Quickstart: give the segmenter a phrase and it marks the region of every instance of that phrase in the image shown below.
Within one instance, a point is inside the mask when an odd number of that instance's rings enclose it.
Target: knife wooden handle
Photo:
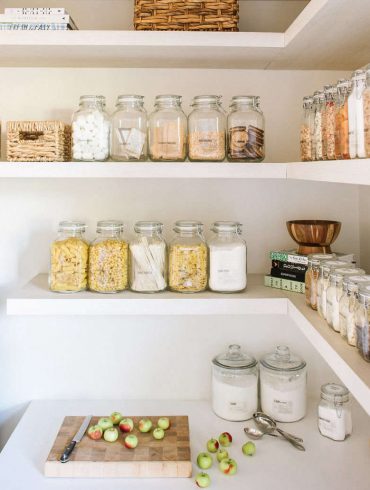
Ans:
[[[69,461],[71,453],[72,453],[76,445],[76,441],[71,441],[69,445],[67,445],[63,453],[60,458],[60,462],[65,463]]]

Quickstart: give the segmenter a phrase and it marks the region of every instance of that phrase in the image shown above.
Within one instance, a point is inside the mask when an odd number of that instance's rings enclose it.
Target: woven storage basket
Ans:
[[[194,0],[184,1],[162,0],[135,0],[134,21],[134,26],[136,30],[170,30],[193,31],[238,31],[238,20],[239,4],[238,0],[206,1]]]
[[[7,160],[11,162],[62,162],[71,160],[71,127],[59,121],[9,121],[7,124]]]

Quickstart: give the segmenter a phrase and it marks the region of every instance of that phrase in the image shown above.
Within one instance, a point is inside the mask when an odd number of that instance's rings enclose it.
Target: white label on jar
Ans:
[[[293,402],[291,401],[275,399],[273,401],[275,413],[284,414],[291,414],[293,411]]]

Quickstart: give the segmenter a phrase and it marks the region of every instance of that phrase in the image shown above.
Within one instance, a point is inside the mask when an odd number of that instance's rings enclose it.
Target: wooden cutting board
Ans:
[[[98,477],[109,478],[132,477],[191,477],[192,469],[190,449],[188,416],[170,416],[171,426],[165,433],[165,438],[159,441],[154,439],[151,433],[144,434],[139,432],[136,428],[138,422],[142,417],[131,417],[135,424],[134,434],[138,437],[139,443],[136,449],[129,449],[124,446],[124,435],[119,430],[119,439],[113,443],[107,442],[103,439],[96,441],[90,439],[86,434],[76,447],[69,462],[63,464],[58,461],[65,447],[72,439],[82,424],[85,417],[67,416],[64,420],[45,464],[44,473],[47,477],[91,478]],[[95,425],[100,417],[93,417],[90,425]],[[156,427],[158,417],[149,417]]]

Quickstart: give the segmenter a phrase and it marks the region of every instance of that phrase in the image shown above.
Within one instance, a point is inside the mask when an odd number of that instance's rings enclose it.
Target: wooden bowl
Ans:
[[[286,222],[290,236],[299,246],[298,253],[307,255],[313,253],[331,253],[331,249],[330,245],[335,241],[339,234],[341,227],[341,223],[337,221],[321,220],[294,220]]]

